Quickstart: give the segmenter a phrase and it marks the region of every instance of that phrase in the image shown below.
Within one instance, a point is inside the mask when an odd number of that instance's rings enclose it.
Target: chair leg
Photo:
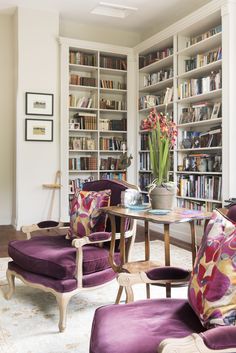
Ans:
[[[134,301],[134,296],[132,286],[125,286],[126,298],[126,304]]]
[[[59,321],[58,328],[59,326],[59,331],[62,332],[65,330],[66,326],[67,307],[70,300],[73,295],[72,295],[69,293],[58,293],[56,294],[56,298],[59,308]]]
[[[146,293],[147,299],[150,299],[150,284],[147,283],[146,286]]]
[[[10,300],[13,294],[14,294],[15,288],[15,275],[9,270],[7,270],[6,275],[6,276],[8,283],[8,290],[4,295],[4,297],[8,300]]]
[[[119,286],[118,292],[117,295],[115,302],[115,304],[119,304],[120,302],[121,297],[123,290],[123,286]]]

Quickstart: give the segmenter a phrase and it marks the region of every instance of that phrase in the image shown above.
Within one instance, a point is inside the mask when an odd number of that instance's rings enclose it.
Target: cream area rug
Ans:
[[[0,353],[89,353],[89,348],[90,330],[95,309],[101,306],[114,303],[118,287],[115,280],[101,288],[96,290],[85,291],[72,298],[68,306],[67,325],[65,332],[61,333],[58,332],[58,308],[54,296],[48,293],[27,287],[20,281],[16,279],[16,291],[10,301],[5,300],[3,294],[7,287],[5,274],[9,258],[0,258]],[[191,253],[173,246],[171,248],[171,257],[172,265],[181,266],[187,268],[191,268]],[[152,241],[151,246],[151,259],[164,260],[164,249],[162,241]],[[132,259],[143,259],[144,253],[144,243],[136,243],[133,250]],[[145,299],[145,285],[138,285],[134,287],[135,295],[135,300],[141,299]],[[151,297],[156,298],[161,297],[165,297],[165,289],[158,287],[151,287]],[[187,289],[184,287],[172,290],[172,297],[186,298]]]

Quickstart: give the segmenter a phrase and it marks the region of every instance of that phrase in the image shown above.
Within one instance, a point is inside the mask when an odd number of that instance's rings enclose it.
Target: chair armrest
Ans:
[[[220,326],[222,327],[218,327],[210,329],[200,334],[201,338],[203,339],[204,343],[209,349],[218,350],[226,349],[230,349],[234,348],[232,352],[236,352],[236,327],[234,326]]]
[[[46,221],[43,221],[36,224],[34,224],[26,226],[22,226],[21,231],[26,234],[28,240],[29,239],[31,238],[31,233],[35,232],[36,231],[47,231],[47,235],[56,235],[54,234],[50,234],[50,231],[55,231],[57,235],[59,230],[67,229],[69,225],[68,223],[60,222],[50,220]]]
[[[177,353],[175,352],[187,353],[235,353],[236,349],[236,339],[234,338],[236,329],[235,327],[218,327],[199,334],[194,333],[194,334],[181,338],[171,339],[173,338],[163,340],[160,344],[158,348],[158,353]],[[206,336],[208,336],[208,344],[211,340],[212,347],[206,345]],[[216,341],[212,343],[213,336]],[[214,333],[209,331],[213,331],[216,330]],[[217,339],[217,334],[220,336]],[[228,334],[225,333],[228,331]],[[229,339],[229,342],[226,341]]]
[[[92,233],[88,236],[85,236],[81,238],[74,239],[72,242],[72,246],[78,248],[88,244],[97,244],[110,241],[111,237],[111,233],[109,232],[94,232],[96,233]]]
[[[119,285],[124,286],[131,286],[135,284],[143,283],[150,284],[164,284],[168,283],[183,284],[189,281],[190,275],[190,271],[185,270],[177,267],[167,266],[159,267],[150,270],[146,272],[143,271],[135,273],[129,274],[131,273],[120,273],[117,278]]]

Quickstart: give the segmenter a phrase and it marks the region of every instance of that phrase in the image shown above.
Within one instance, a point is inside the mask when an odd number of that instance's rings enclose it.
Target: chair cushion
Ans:
[[[214,211],[211,219],[207,227],[195,261],[194,267],[189,284],[188,296],[190,304],[200,319],[203,325],[208,328],[220,325],[236,325],[236,319],[236,255],[235,251],[236,247],[236,232],[235,225],[225,216],[216,210]]]
[[[105,230],[106,224],[107,215],[99,210],[100,207],[105,207],[110,205],[110,200],[111,190],[105,190],[97,192],[95,191],[83,191],[79,190],[75,195],[71,203],[70,214],[70,227],[68,233],[67,238],[71,238],[87,236],[94,232],[101,232]]]
[[[76,255],[76,249],[71,245],[71,241],[66,239],[64,235],[60,235],[56,236],[36,236],[29,240],[15,240],[10,242],[8,248],[9,255],[19,267],[27,271],[59,279],[69,279],[74,278],[76,267],[75,261]],[[110,267],[108,259],[109,254],[109,250],[105,248],[101,248],[93,245],[83,246],[83,274],[85,275],[104,270]],[[115,254],[115,259],[119,262],[119,253]]]
[[[92,328],[90,347],[90,353],[156,353],[159,345],[162,340],[166,338],[182,338],[194,332],[197,333],[205,331],[198,318],[186,300],[180,299],[151,299],[149,300],[143,300],[124,305],[110,305],[103,307],[97,309],[95,313]]]

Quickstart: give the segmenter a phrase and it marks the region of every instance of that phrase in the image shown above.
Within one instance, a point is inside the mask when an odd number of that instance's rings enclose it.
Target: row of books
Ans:
[[[209,52],[205,54],[199,54],[192,58],[188,59],[185,60],[185,71],[187,72],[197,68],[199,68],[206,65],[217,61],[222,59],[222,49],[221,47],[217,49]]]
[[[120,160],[121,159],[112,157],[108,157],[106,158],[101,158],[100,163],[100,170],[121,170],[120,165]]]
[[[149,139],[148,141],[149,137],[148,139],[149,134],[147,133],[142,133],[140,136],[140,146],[141,150],[149,150]]]
[[[92,150],[90,151],[96,150],[96,140],[90,137],[69,137],[69,149],[72,150]]]
[[[140,69],[144,67],[153,63],[153,62],[161,60],[173,54],[173,47],[169,47],[160,50],[154,51],[146,55],[140,56],[139,59],[139,67]]]
[[[155,106],[160,105],[164,103],[165,94],[166,93],[162,92],[158,95],[149,95],[141,96],[139,99],[139,110],[149,108],[151,108]]]
[[[83,65],[92,66],[96,66],[96,58],[94,54],[86,53],[75,50],[70,50],[69,55],[69,62],[70,64]]]
[[[197,43],[214,35],[221,32],[222,30],[222,25],[220,24],[205,32],[196,36],[191,37],[186,43],[186,47],[188,47]]]
[[[190,148],[197,148],[214,147],[218,147],[222,146],[222,131],[221,127],[213,127],[212,130],[206,132],[190,131],[182,131],[182,138],[181,147],[189,149]]]
[[[169,67],[171,68],[166,68],[159,71],[158,72],[145,75],[144,75],[143,79],[143,83],[144,87],[147,87],[151,85],[157,84],[157,83],[168,79],[173,77],[173,67]]]
[[[102,80],[104,79],[100,80],[100,87],[103,88],[115,89],[126,90],[127,86],[126,83],[118,82],[111,80]]]
[[[204,212],[212,212],[214,209],[219,208],[219,203],[206,203],[199,201],[195,201],[182,199],[178,199],[177,202],[177,206],[181,208],[185,208],[194,210],[198,210]],[[201,223],[203,222],[199,221],[197,222]]]
[[[216,103],[208,102],[201,102],[193,104],[192,103],[191,107],[182,108],[182,112],[180,116],[179,123],[180,124],[202,121],[211,119],[215,119],[221,116],[221,102],[214,102]]]
[[[139,99],[139,108],[140,110],[143,109],[155,107],[155,106],[163,104],[169,104],[173,99],[173,87],[169,88],[165,89],[167,90],[161,92],[157,95],[149,95],[141,96]]]
[[[100,109],[104,109],[117,110],[125,110],[127,109],[127,105],[125,101],[118,101],[106,99],[101,99],[100,102]]]
[[[141,189],[141,190],[146,191],[147,191],[147,186],[152,183],[153,177],[151,173],[147,173],[143,172],[145,173],[139,173],[139,185]]]
[[[139,167],[140,171],[147,171],[151,170],[150,153],[148,152],[142,152],[141,154],[140,152],[140,156]]]
[[[78,97],[72,94],[70,94],[69,97],[69,107],[86,108],[91,108],[93,104],[93,99],[92,97],[88,97],[82,96],[83,97]]]
[[[84,112],[79,112],[75,114],[74,114],[72,119],[70,119],[70,128],[72,129],[76,129],[85,130],[83,129],[90,130],[96,130],[97,128],[97,118],[96,114]]]
[[[122,58],[103,56],[101,56],[100,59],[100,66],[104,68],[114,69],[119,70],[127,70],[127,63],[126,59]]]
[[[113,137],[100,137],[100,150],[118,151],[125,151],[126,149],[126,141],[123,140],[123,138]]]
[[[70,74],[69,79],[69,84],[74,85],[78,85],[94,87],[96,86],[96,79],[92,77],[81,77],[80,75],[76,74]]]
[[[181,99],[206,93],[222,88],[222,73],[220,69],[219,72],[212,72],[211,75],[204,77],[195,78],[188,80],[183,81],[183,82],[178,85],[178,95],[179,99]]]
[[[121,118],[123,119],[100,119],[99,123],[100,127],[100,130],[109,131],[126,131],[127,129],[127,119],[125,118]]]
[[[85,182],[90,182],[94,180],[94,177],[92,176],[88,177],[90,178],[82,179],[84,178],[69,179],[69,192],[71,193],[75,193],[77,189],[78,190],[82,189]]]
[[[193,175],[185,176],[181,175],[178,179],[178,188],[179,192],[178,195],[184,197],[190,197],[203,199],[216,200],[221,200],[222,194],[221,195],[222,180],[221,176],[208,176],[203,175],[199,176],[197,175]]]
[[[69,158],[69,170],[73,171],[80,170],[97,170],[97,157],[89,156],[91,157],[83,157],[73,158]]]
[[[120,173],[112,172],[104,172],[103,174],[102,172],[100,177],[101,179],[110,180],[121,180],[126,181],[126,173],[124,172],[118,172]]]

